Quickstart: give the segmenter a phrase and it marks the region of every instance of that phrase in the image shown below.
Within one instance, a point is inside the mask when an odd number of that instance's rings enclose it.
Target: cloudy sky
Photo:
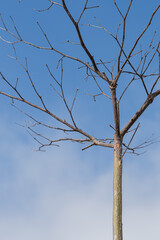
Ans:
[[[0,96],[0,110],[1,114],[0,121],[0,213],[0,238],[4,240],[40,240],[44,239],[65,240],[112,239],[112,200],[113,156],[112,150],[100,148],[92,148],[82,152],[82,145],[69,143],[63,144],[59,147],[48,148],[46,152],[33,151],[39,146],[24,129],[15,123],[24,124],[26,117],[9,104],[10,102]],[[123,215],[124,239],[137,240],[144,239],[148,240],[157,238],[160,234],[159,224],[160,218],[160,193],[159,189],[160,181],[160,147],[158,143],[149,147],[145,153],[137,157],[129,154],[125,156],[123,170]],[[61,13],[59,7],[41,15],[31,9],[36,8],[40,9],[48,6],[45,0],[24,1],[20,3],[16,0],[7,0],[1,4],[1,12],[8,25],[13,29],[9,20],[10,14],[19,23],[19,27],[25,38],[42,44],[46,43],[41,39],[41,35],[35,23],[37,20],[45,23],[44,26],[51,27],[49,31],[51,39],[56,42],[56,46],[68,51],[72,51],[81,56],[82,52],[73,46],[72,49],[63,43],[67,40],[77,40],[71,27],[65,28],[64,19],[60,17],[56,20]],[[95,91],[94,85],[88,81],[83,81],[85,74],[76,69],[78,65],[73,68],[65,62],[64,68],[65,80],[70,82],[66,86],[66,91],[71,99],[74,94],[70,89],[80,87],[80,97],[85,96],[76,103],[75,116],[83,127],[93,134],[113,134],[112,130],[106,126],[106,120],[108,126],[112,118],[111,108],[100,100],[94,101],[83,93],[93,93],[89,87],[93,85],[93,91]],[[22,62],[27,55],[32,75],[35,81],[39,86],[39,90],[45,93],[48,89],[50,79],[46,78],[45,63],[48,61],[54,65],[59,57],[49,54],[41,54],[34,49],[18,47],[15,48]],[[13,60],[6,55],[14,55],[11,47],[1,42],[0,47],[0,70],[12,81],[19,77],[24,85],[20,85],[25,95],[35,100],[30,91],[26,89],[26,79],[22,70]],[[160,134],[160,114],[159,109],[160,105],[157,99],[141,119],[141,127],[135,140],[134,144],[144,141],[154,133],[157,138]],[[132,16],[129,20],[130,26],[128,30],[132,42],[137,33],[147,21],[146,16],[150,16],[158,1],[141,1],[134,2]],[[111,59],[112,54],[116,54],[116,48],[110,50],[111,39],[106,38],[101,31],[94,42],[93,38],[97,30],[93,29],[85,41],[90,42],[94,52],[98,51],[101,58],[105,59],[106,55]],[[101,0],[98,13],[95,9],[84,18],[84,24],[89,18],[91,23],[95,23],[93,18],[96,14],[100,17],[104,15],[102,19],[106,25],[113,29],[119,19],[115,14],[115,19],[111,21],[113,14],[113,1],[109,1],[108,5]],[[122,124],[128,120],[125,108],[129,116],[133,115],[134,110],[138,108],[145,98],[144,93],[136,95],[129,91],[131,100],[122,103]],[[51,89],[47,94],[50,106],[52,102],[57,113],[63,116],[64,110],[56,95],[51,96]],[[78,13],[79,2],[71,7],[75,15]],[[38,118],[39,114],[28,108],[24,109]],[[46,122],[52,123],[50,119],[40,115],[40,118]],[[145,38],[150,39],[152,35],[152,30]],[[102,37],[104,48],[98,42]],[[124,1],[121,7],[125,7],[128,1]],[[130,104],[134,106],[129,113]],[[60,136],[54,132],[54,138]],[[82,29],[85,34],[89,29]],[[45,134],[53,135],[48,130]],[[100,2],[94,0],[95,5]],[[83,115],[77,111],[82,110]],[[133,33],[133,28],[138,31]],[[140,86],[137,92],[142,90]],[[157,26],[156,20],[153,25]],[[90,110],[88,116],[88,105]],[[58,75],[58,70],[54,73]],[[72,1],[67,2],[71,5]],[[4,85],[1,86],[6,89]]]

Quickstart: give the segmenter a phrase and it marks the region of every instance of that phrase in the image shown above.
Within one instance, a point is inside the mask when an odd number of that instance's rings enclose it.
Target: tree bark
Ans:
[[[115,134],[114,137],[114,165],[113,184],[113,240],[121,240],[123,239],[122,228],[122,141],[120,137]]]

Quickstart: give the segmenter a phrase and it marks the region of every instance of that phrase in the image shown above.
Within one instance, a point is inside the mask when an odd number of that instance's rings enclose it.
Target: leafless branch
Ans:
[[[151,94],[149,94],[146,100],[142,106],[140,108],[130,120],[123,128],[120,132],[122,137],[125,135],[130,128],[142,114],[150,104],[154,101],[155,97],[158,97],[156,96],[160,95],[160,89]]]
[[[32,9],[38,12],[42,12],[50,10],[51,8],[54,4],[55,3],[51,3],[49,7],[44,9]],[[57,5],[58,5],[58,4],[57,3]]]
[[[124,49],[120,43],[117,37],[115,36],[100,24],[100,23],[96,18],[96,22],[97,20],[99,26],[91,25],[92,24],[88,24],[86,25],[102,29],[104,30],[115,39],[118,44],[119,45],[121,54],[120,53],[120,57],[122,53],[123,53],[126,59],[125,60],[121,67],[117,73],[116,77],[114,81],[114,86],[117,83],[120,76],[124,67],[125,67],[126,63],[128,62],[131,67],[138,76],[141,77],[136,71],[134,67],[131,63],[129,59],[130,59],[139,41],[147,30],[148,30],[149,26],[150,26],[154,16],[159,9],[160,7],[160,5],[158,5],[158,6],[152,14],[149,21],[147,25],[139,36],[136,40],[133,46],[128,55],[126,55],[125,51],[124,53]],[[148,91],[142,78],[141,78],[144,88],[148,96]],[[127,16],[132,2],[131,0],[130,3],[127,13]],[[125,36],[125,31],[123,31],[123,40]],[[122,39],[122,43],[124,42]],[[119,61],[120,63],[120,60]]]
[[[11,19],[15,30],[17,34],[20,41],[22,40],[22,39],[16,26],[14,21],[12,17],[10,16]]]
[[[158,76],[153,85],[151,89],[150,94],[152,93],[154,89],[160,78],[160,54],[159,50],[157,50],[159,59],[159,72]]]
[[[84,7],[81,13],[77,22],[78,25],[84,13],[87,8],[88,0],[86,0]]]
[[[82,130],[78,128],[77,128],[69,123],[67,121],[60,118],[56,115],[51,112],[47,109],[43,108],[28,101],[23,98],[19,97],[16,97],[12,95],[10,95],[4,92],[0,91],[0,94],[5,96],[13,100],[16,100],[24,103],[38,110],[47,114],[59,122],[78,133],[79,133],[84,136],[90,139],[95,145],[102,146],[106,147],[113,148],[113,144],[102,142],[98,140]],[[4,80],[11,88],[13,88],[16,93],[18,94],[16,88],[15,90],[14,88],[9,82],[5,80],[5,77]]]
[[[41,97],[37,90],[34,83],[33,82],[33,81],[30,74],[28,70],[28,64],[26,59],[26,67],[23,65],[17,57],[16,50],[14,46],[15,45],[12,45],[14,50],[15,56],[16,57],[11,57],[16,60],[25,71],[28,77],[34,91],[40,100],[44,108],[47,109],[42,97],[42,95]]]
[[[112,73],[102,60],[100,58],[100,61],[102,64],[110,74],[112,79],[113,79],[113,74]]]
[[[140,40],[148,29],[151,24],[154,17],[160,7],[160,3],[152,14],[147,24],[135,41],[127,55],[125,47],[126,31],[126,22],[133,0],[131,0],[124,15],[115,0],[113,1],[119,13],[122,18],[122,22],[118,25],[117,34],[115,35],[102,26],[102,24],[96,19],[98,26],[88,24],[86,25],[102,29],[108,33],[117,43],[119,47],[119,55],[112,67],[111,61],[107,62],[111,65],[108,67],[105,62],[100,59],[100,63],[97,63],[94,57],[86,45],[79,27],[79,24],[86,10],[94,8],[99,6],[88,7],[88,0],[85,1],[82,11],[81,11],[77,21],[73,18],[72,14],[68,8],[65,0],[62,0],[62,4],[49,0],[50,6],[43,10],[36,10],[39,11],[48,11],[53,5],[57,5],[63,8],[75,28],[81,46],[89,60],[89,63],[85,62],[80,59],[66,54],[56,49],[50,40],[47,33],[43,28],[39,22],[37,22],[38,26],[42,33],[47,43],[47,47],[40,46],[24,40],[21,35],[12,17],[11,20],[14,28],[13,32],[9,31],[1,15],[0,17],[3,27],[0,27],[0,29],[4,31],[16,40],[14,41],[8,41],[0,36],[0,37],[4,42],[12,44],[14,51],[14,58],[21,66],[25,71],[31,84],[31,86],[40,101],[40,106],[29,101],[24,98],[18,89],[19,87],[19,82],[18,77],[15,84],[11,84],[9,80],[0,72],[1,79],[15,92],[16,96],[0,91],[1,94],[13,100],[16,100],[24,103],[49,115],[60,123],[66,127],[62,128],[52,128],[55,129],[64,131],[70,131],[78,133],[87,139],[87,141],[91,144],[83,149],[86,149],[94,145],[96,145],[113,148],[113,144],[95,138],[78,127],[73,116],[73,109],[77,96],[78,88],[76,91],[70,106],[66,98],[63,86],[63,58],[71,59],[80,63],[86,68],[87,77],[92,77],[100,93],[91,96],[95,99],[98,96],[103,95],[112,100],[114,117],[114,130],[119,136],[123,137],[129,130],[141,115],[160,93],[160,89],[154,92],[153,91],[160,77],[160,73],[148,73],[151,65],[157,53],[159,54],[159,58],[160,60],[159,46],[153,44],[155,32],[146,53],[142,49],[137,52],[137,46]],[[27,59],[25,64],[19,61],[14,45],[21,42],[36,48],[51,51],[60,54],[62,58],[58,62],[58,68],[60,65],[61,79],[57,80],[47,64],[46,66],[49,73],[54,82],[51,86],[61,98],[70,116],[69,122],[59,117],[48,110],[32,79],[29,71]],[[128,122],[120,132],[119,105],[120,101],[130,85],[136,79],[141,81],[147,95],[146,101],[144,103]],[[126,73],[133,77],[131,80],[123,91],[118,102],[116,93],[117,85],[120,75]],[[111,93],[111,97],[105,94],[97,77],[104,80],[108,83]],[[146,83],[146,78],[154,76],[156,78],[149,93]],[[100,69],[99,64],[103,65],[107,73],[109,73],[111,80],[107,77],[106,72],[101,72]],[[34,120],[34,126],[39,125],[45,126],[46,125]],[[123,28],[120,41],[118,33],[123,24]],[[140,62],[136,61],[136,67],[134,66],[133,61],[137,55]],[[52,145],[56,140],[50,140],[45,137],[44,139],[48,141]],[[73,141],[79,141],[78,139],[64,138]],[[115,78],[115,65],[118,66]],[[36,134],[36,131],[29,129],[32,133]],[[136,128],[133,135],[134,138],[137,128]],[[41,136],[38,132],[36,136],[41,137]],[[74,44],[76,44],[68,40],[67,42]],[[131,137],[128,148],[132,140]],[[159,62],[159,70],[160,68],[160,61]],[[125,151],[127,151],[127,147]]]
[[[124,17],[123,16],[120,11],[115,1],[114,2],[123,19],[123,33],[121,46],[119,55],[118,56],[118,73],[120,71],[120,67],[121,57],[123,51],[122,51],[124,47],[125,38],[126,30],[126,21],[130,8],[133,1],[134,0],[130,0],[130,4],[129,5],[126,13]]]
[[[83,40],[81,33],[79,29],[78,22],[75,21],[67,7],[65,2],[66,1],[62,0],[63,6],[64,9],[68,16],[72,22],[77,32],[81,45],[84,50],[88,56],[92,63],[94,68],[95,72],[99,72],[99,71],[96,64],[94,59],[93,57],[86,46]],[[89,1],[86,1],[86,5],[87,3]],[[83,10],[82,13],[84,12]],[[85,11],[85,8],[84,9]]]
[[[42,12],[47,11],[51,9],[53,5],[58,5],[56,6],[64,7],[62,5],[56,2],[54,2],[50,0],[47,1],[51,2],[50,6],[47,8],[39,10],[41,9],[32,9],[38,12]]]
[[[153,138],[153,133],[151,137],[150,137],[142,143],[135,147],[137,149],[142,149],[147,147],[153,144],[160,142],[160,141],[159,139],[158,141],[159,137],[154,138],[153,140],[152,136]]]
[[[77,127],[77,126],[74,119],[72,112],[68,105],[64,94],[63,85],[63,60],[61,60],[61,82],[60,86],[62,97],[62,98],[67,109],[71,118],[73,123],[75,127],[76,129]]]
[[[16,88],[16,87],[13,86],[4,76],[0,71],[1,79],[2,79],[15,91],[22,101],[24,100],[22,96]]]
[[[64,43],[69,43],[75,45],[81,45],[78,43],[72,42],[69,40],[68,40]]]
[[[65,133],[70,132],[74,132],[74,130],[72,129],[66,128],[54,127],[50,125],[42,123],[43,122],[39,121],[32,116],[16,106],[17,105],[11,104],[14,108],[15,106],[15,108],[26,116],[34,122],[31,124],[29,124],[29,126],[33,128],[33,127],[40,126],[54,130],[56,130],[61,131]],[[17,123],[15,123],[21,126],[26,127],[26,126],[22,125],[21,125]],[[28,126],[27,124],[27,128]]]
[[[140,123],[138,123],[137,127],[136,127],[132,136],[124,152],[123,151],[122,158],[123,158],[129,147],[131,143],[132,142],[135,135],[140,125]]]
[[[98,18],[95,18],[97,22],[100,25],[98,26],[90,24],[85,24],[85,25],[101,29],[105,31],[115,40],[122,51],[124,56],[125,56],[126,60],[124,61],[122,66],[123,66],[118,72],[114,80],[115,81],[109,81],[107,82],[111,85],[114,85],[114,87],[117,83],[120,76],[125,65],[128,63],[136,74],[136,75],[140,76],[132,64],[129,59],[132,58],[130,57],[134,55],[131,52],[131,54],[128,58],[127,55],[121,45],[117,37],[118,36],[115,36],[105,28],[102,25],[97,19]],[[113,70],[112,71],[113,73]]]
[[[50,2],[61,7],[62,7],[64,6],[56,2],[54,2],[50,0],[47,0]]]
[[[101,93],[101,95],[103,95],[110,99],[111,101],[111,96],[110,98],[107,94],[106,95],[98,83],[95,77],[92,72],[91,70],[90,72],[91,76],[94,80],[97,86]],[[94,96],[96,96],[95,94]],[[98,96],[98,95],[97,94],[97,96]]]
[[[77,95],[77,94],[79,90],[77,87],[76,91],[72,104],[70,111],[72,112],[74,105]]]
[[[159,9],[160,7],[160,3],[158,6],[152,14],[150,18],[148,23],[144,29],[138,37],[135,42],[127,57],[126,58],[126,59],[122,66],[121,67],[120,71],[118,72],[115,80],[117,82],[122,71],[124,67],[128,61],[130,57],[137,45],[139,41],[147,30],[148,30],[149,26],[150,26],[155,15]]]
[[[18,40],[12,42],[8,41],[0,36],[0,39],[5,42],[9,44],[16,44],[20,42],[22,42],[26,44],[36,48],[39,49],[44,50],[48,50],[53,51],[61,55],[62,56],[78,62],[92,70],[95,71],[93,67],[90,66],[90,65],[79,59],[68,55],[54,48],[50,42],[47,36],[47,35],[39,24],[39,26],[43,34],[47,40],[48,44],[49,42],[50,47],[45,47],[39,46],[30,42],[24,40],[20,38],[10,31],[5,27],[6,28],[2,28],[0,27],[1,30],[5,31],[10,35],[16,39]],[[104,78],[104,77],[101,73],[101,77]],[[2,16],[1,19],[2,21]],[[104,80],[106,80],[105,78]]]
[[[91,144],[87,146],[83,148],[82,147],[82,151],[83,151],[95,145],[96,144]]]
[[[114,1],[114,3],[118,11],[122,18],[124,18],[124,17],[117,4],[115,0]]]

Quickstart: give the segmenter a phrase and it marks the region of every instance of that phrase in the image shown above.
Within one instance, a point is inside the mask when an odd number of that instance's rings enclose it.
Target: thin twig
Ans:
[[[132,136],[123,154],[122,155],[122,160],[129,147],[131,143],[132,142],[135,135],[140,125],[140,123],[138,123],[137,127],[136,127]]]
[[[74,105],[77,95],[77,94],[79,90],[77,87],[76,92],[73,100],[70,111],[72,112]]]
[[[84,7],[81,13],[77,22],[78,25],[87,7],[88,1],[89,0],[86,0]]]

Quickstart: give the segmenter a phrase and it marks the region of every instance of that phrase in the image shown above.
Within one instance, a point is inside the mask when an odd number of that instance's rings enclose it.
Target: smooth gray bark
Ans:
[[[114,165],[113,184],[113,240],[121,240],[123,239],[122,228],[122,142],[120,138],[115,135],[114,142]]]

